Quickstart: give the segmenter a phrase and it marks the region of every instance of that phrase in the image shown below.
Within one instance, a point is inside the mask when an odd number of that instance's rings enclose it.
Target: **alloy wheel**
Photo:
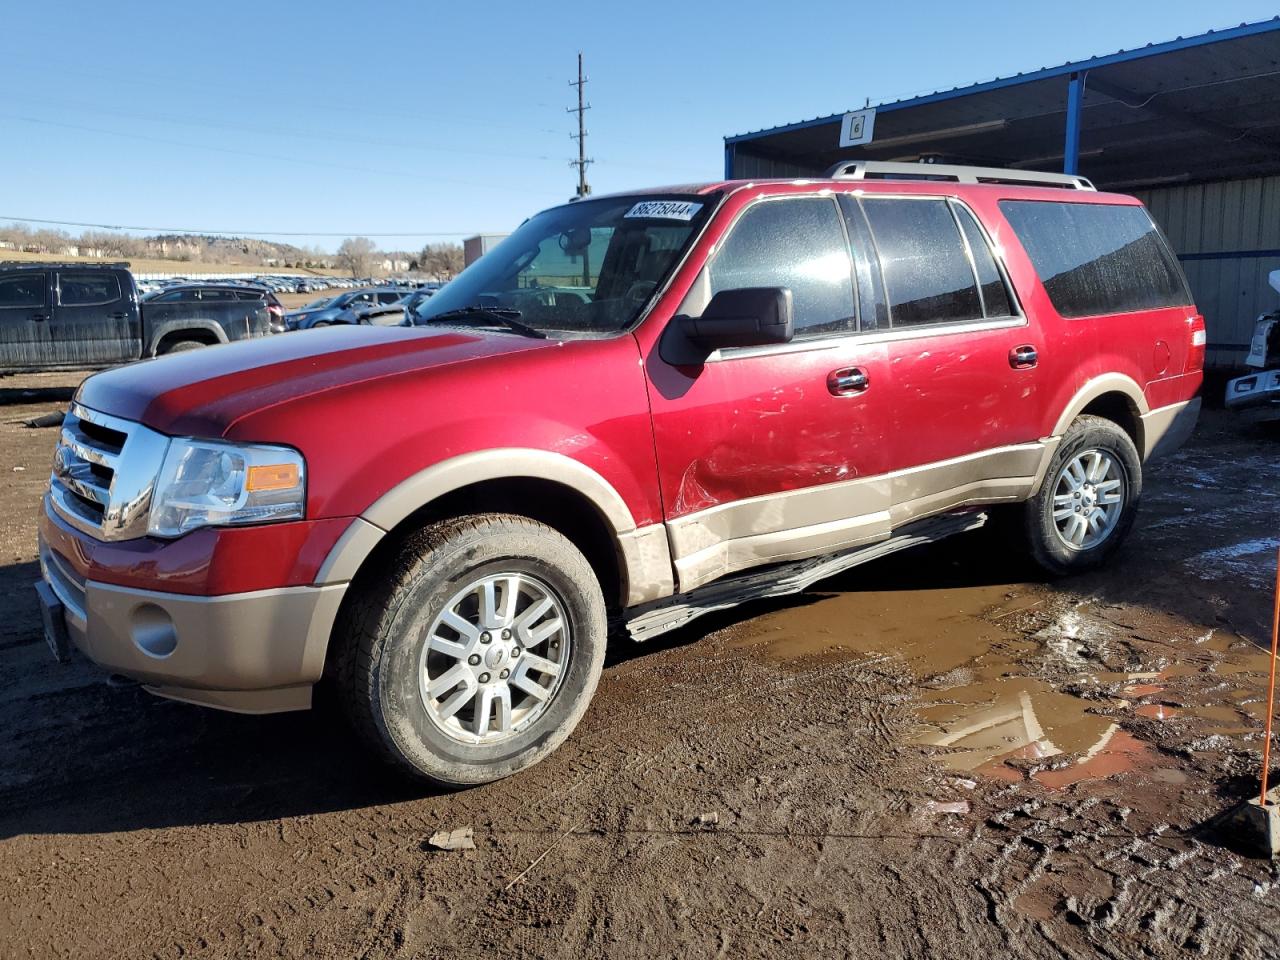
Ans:
[[[449,737],[468,744],[491,744],[509,739],[535,723],[549,708],[566,674],[572,645],[569,623],[560,599],[549,586],[527,573],[503,572],[478,578],[455,593],[424,635],[419,667],[419,692],[430,719]]]

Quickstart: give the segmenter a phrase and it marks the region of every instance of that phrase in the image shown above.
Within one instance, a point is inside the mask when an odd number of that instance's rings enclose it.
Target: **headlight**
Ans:
[[[300,453],[287,447],[239,444],[178,438],[171,441],[158,477],[153,496],[148,528],[149,536],[175,538],[191,530],[206,526],[247,524],[302,518],[305,514],[305,463]]]

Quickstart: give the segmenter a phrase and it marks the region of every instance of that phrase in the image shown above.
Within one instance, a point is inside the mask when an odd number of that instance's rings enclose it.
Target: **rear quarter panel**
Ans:
[[[1191,399],[1198,391],[1202,377],[1200,371],[1185,372],[1190,336],[1189,319],[1198,313],[1194,305],[1092,317],[1064,318],[1057,312],[1019,239],[998,206],[1001,199],[1045,200],[1044,190],[979,188],[965,197],[981,216],[1003,256],[1011,278],[1030,321],[1030,335],[1039,337],[1040,362],[1045,400],[1042,410],[1042,436],[1051,436],[1062,413],[1089,382],[1106,374],[1119,374],[1133,381],[1143,392],[1151,408]],[[1071,202],[1140,205],[1135,198],[1115,194],[1074,192],[1062,198]]]

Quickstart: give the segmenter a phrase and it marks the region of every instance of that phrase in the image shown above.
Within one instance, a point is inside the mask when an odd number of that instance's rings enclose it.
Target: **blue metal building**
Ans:
[[[1267,272],[1280,268],[1280,19],[1239,26],[875,106],[873,138],[860,146],[840,146],[848,115],[836,114],[725,138],[725,172],[730,179],[817,176],[837,161],[855,159],[962,163],[1080,173],[1100,188],[1135,193],[1148,205],[1178,252],[1210,330],[1209,364],[1230,367],[1242,361],[1256,314],[1276,307],[1276,295],[1266,284]]]

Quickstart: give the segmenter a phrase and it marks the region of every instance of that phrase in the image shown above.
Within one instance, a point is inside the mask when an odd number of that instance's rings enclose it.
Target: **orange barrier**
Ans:
[[[1277,553],[1277,573],[1271,642],[1271,657],[1269,685],[1261,777],[1261,790],[1259,802],[1264,808],[1267,804],[1267,797],[1274,710],[1277,658],[1280,646],[1280,551]]]

